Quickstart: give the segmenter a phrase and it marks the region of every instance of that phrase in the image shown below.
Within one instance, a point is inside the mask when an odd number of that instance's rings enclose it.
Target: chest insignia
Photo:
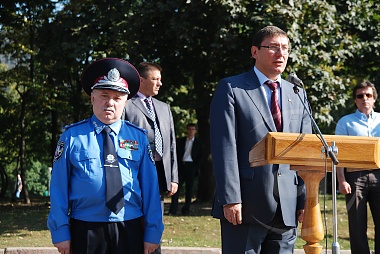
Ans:
[[[137,141],[129,140],[121,140],[120,143],[120,148],[122,148],[128,150],[138,150],[138,143]]]

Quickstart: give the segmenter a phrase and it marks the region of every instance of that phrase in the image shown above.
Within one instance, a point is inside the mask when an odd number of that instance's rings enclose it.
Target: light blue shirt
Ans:
[[[101,132],[105,125],[93,115],[91,118],[69,126],[61,136],[55,153],[51,181],[51,208],[48,218],[48,227],[51,232],[53,243],[70,240],[69,219],[72,218],[84,221],[95,222],[119,222],[143,217],[145,222],[144,241],[159,244],[164,229],[156,168],[152,159],[150,147],[145,131],[126,121],[119,120],[110,126],[113,132],[115,148],[118,155],[119,166],[121,171],[124,194],[125,205],[118,214],[114,214],[106,206],[106,192],[103,156],[103,136]]]
[[[341,118],[336,125],[335,134],[338,135],[362,136],[375,137],[380,137],[380,113],[374,112],[370,113],[369,117],[362,113],[357,109],[356,112],[345,116]]]

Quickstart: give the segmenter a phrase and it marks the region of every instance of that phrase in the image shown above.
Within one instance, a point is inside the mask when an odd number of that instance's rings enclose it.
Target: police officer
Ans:
[[[67,126],[58,143],[54,157],[51,184],[51,208],[47,223],[52,237],[52,241],[60,253],[68,254],[73,253],[146,254],[153,252],[159,245],[164,228],[163,223],[157,175],[148,140],[145,131],[126,121],[120,119],[127,100],[135,95],[138,90],[140,77],[135,68],[126,61],[115,58],[107,58],[96,61],[84,71],[82,78],[82,85],[85,92],[90,95],[93,111],[92,118]]]

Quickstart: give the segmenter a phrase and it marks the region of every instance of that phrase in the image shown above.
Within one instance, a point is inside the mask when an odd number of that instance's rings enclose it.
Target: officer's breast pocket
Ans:
[[[87,177],[97,176],[102,169],[101,163],[100,160],[100,151],[98,150],[79,150],[81,151],[74,152],[74,157],[72,161],[74,168],[81,171],[81,175],[84,177],[89,176]]]
[[[125,165],[127,167],[133,169],[138,169],[139,167],[139,163],[141,159],[141,152],[138,150],[134,150],[118,149],[117,154],[120,159],[119,163],[121,163]]]

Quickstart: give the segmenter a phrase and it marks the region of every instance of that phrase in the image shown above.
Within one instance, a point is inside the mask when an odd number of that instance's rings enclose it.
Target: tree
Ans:
[[[4,90],[5,95],[12,94],[7,99],[12,99],[12,103],[21,107],[17,110],[18,116],[18,121],[17,128],[10,128],[11,136],[16,138],[14,144],[18,144],[17,161],[16,166],[15,175],[20,174],[23,186],[24,202],[29,205],[30,201],[28,193],[27,183],[25,180],[25,167],[27,156],[27,139],[33,135],[28,134],[27,119],[33,117],[28,110],[33,92],[39,87],[39,82],[36,77],[35,63],[34,58],[37,51],[35,41],[36,30],[40,27],[45,18],[49,18],[45,14],[51,13],[52,8],[49,1],[45,1],[41,0],[30,3],[30,1],[4,2],[1,14],[3,30],[1,35],[4,40],[1,45],[2,53],[6,55],[10,55],[17,63],[13,69],[1,73],[4,78],[1,83],[1,86],[7,88]],[[11,157],[15,155],[10,154]]]
[[[224,75],[235,73],[239,69],[248,69],[250,64],[249,57],[249,39],[250,34],[245,31],[249,28],[243,24],[237,24],[235,19],[239,19],[244,8],[239,7],[241,3],[233,3],[229,1],[172,1],[163,2],[151,1],[141,1],[138,7],[140,11],[131,16],[131,20],[139,20],[133,27],[133,34],[126,34],[126,38],[134,42],[130,56],[136,62],[147,60],[159,63],[163,68],[163,79],[164,85],[159,95],[160,98],[168,102],[171,106],[195,112],[199,128],[199,135],[205,144],[205,151],[207,159],[201,170],[199,200],[205,202],[213,200],[214,180],[210,156],[209,133],[209,106],[216,83]]]
[[[22,168],[26,161],[40,161],[48,166],[63,126],[69,123],[78,121],[90,115],[88,96],[83,93],[80,80],[81,73],[90,62],[103,57],[116,57],[129,60],[133,65],[145,60],[159,63],[163,68],[163,85],[159,98],[169,103],[173,110],[178,137],[183,133],[187,122],[194,121],[198,122],[200,138],[205,142],[208,159],[202,168],[201,201],[212,201],[214,186],[209,144],[209,106],[216,84],[221,78],[251,69],[250,49],[252,36],[259,29],[267,25],[276,25],[288,32],[292,43],[292,51],[284,77],[293,70],[304,81],[314,116],[324,133],[332,133],[337,118],[354,108],[345,107],[351,96],[346,90],[364,78],[379,82],[379,3],[373,0],[338,1],[306,0],[259,1],[241,0],[167,0],[163,1],[141,0],[78,1],[58,0],[54,4],[49,0],[27,1],[6,1],[0,3],[0,53],[12,57],[16,62],[15,68],[1,72],[0,87],[0,119],[8,124],[0,127],[0,152],[4,165],[17,165]],[[14,121],[15,116],[19,117],[19,121]]]
[[[327,126],[333,122],[329,112],[336,108],[336,101],[345,101],[349,97],[341,91],[346,80],[339,76],[344,64],[344,60],[352,56],[349,46],[350,42],[347,35],[341,33],[341,28],[335,15],[336,11],[334,6],[320,0],[290,2],[268,1],[263,2],[253,1],[172,1],[161,2],[151,1],[141,1],[139,11],[132,17],[140,21],[134,26],[135,34],[126,34],[128,38],[135,42],[131,55],[132,59],[155,61],[161,64],[164,70],[164,82],[171,85],[159,96],[174,106],[196,111],[200,136],[206,143],[206,151],[209,155],[209,126],[208,122],[209,106],[215,86],[218,80],[229,75],[237,74],[253,67],[250,59],[250,41],[254,33],[259,29],[267,25],[276,25],[289,32],[293,50],[286,73],[296,70],[307,85],[311,106],[315,111],[314,116],[323,124]],[[212,200],[213,182],[213,176],[209,159],[202,169],[206,174],[200,187],[204,195],[201,199],[206,202]],[[186,86],[186,96],[179,94],[174,100],[172,96],[182,86]],[[330,22],[323,22],[326,18]]]

